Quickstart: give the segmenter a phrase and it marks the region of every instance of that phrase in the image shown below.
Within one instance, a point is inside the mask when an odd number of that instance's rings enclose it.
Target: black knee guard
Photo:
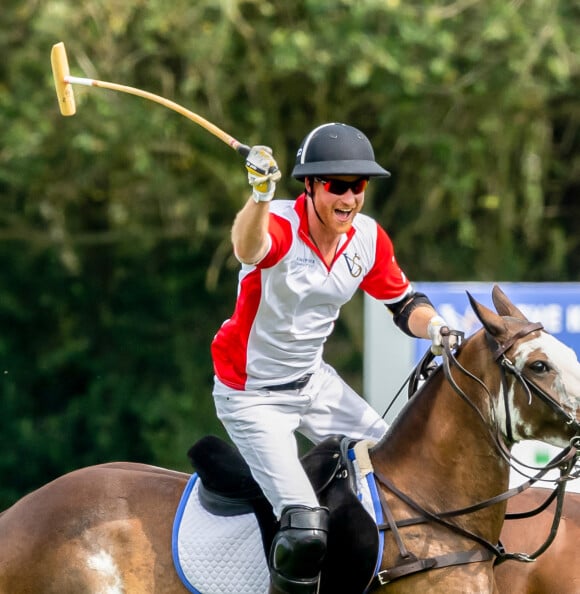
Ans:
[[[291,506],[284,509],[280,522],[280,528],[273,541],[270,553],[270,563],[271,579],[276,588],[288,594],[315,594],[318,590],[319,575],[322,562],[326,552],[329,512],[327,508],[310,508],[306,506]]]

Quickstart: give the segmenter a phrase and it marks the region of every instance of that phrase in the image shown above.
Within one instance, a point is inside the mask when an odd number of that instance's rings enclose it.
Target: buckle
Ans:
[[[276,385],[270,386],[266,386],[265,389],[272,391],[294,390],[301,389],[307,385],[311,378],[313,374],[312,373],[308,373],[294,381],[283,384]]]
[[[377,580],[380,586],[384,586],[388,584],[392,581],[390,578],[385,578],[384,579],[383,574],[388,574],[390,570],[385,570],[378,572],[376,575]]]

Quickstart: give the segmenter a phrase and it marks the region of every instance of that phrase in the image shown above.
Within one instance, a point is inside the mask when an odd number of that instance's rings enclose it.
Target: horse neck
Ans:
[[[376,449],[373,461],[403,490],[427,501],[445,501],[445,508],[466,506],[494,496],[506,489],[509,481],[509,467],[498,453],[493,441],[492,404],[485,390],[471,379],[454,369],[453,376],[457,384],[481,413],[481,417],[453,389],[440,368],[411,400],[390,428],[386,436]],[[487,348],[473,339],[460,351],[459,361],[466,369],[484,382],[495,399],[501,386],[499,371]]]

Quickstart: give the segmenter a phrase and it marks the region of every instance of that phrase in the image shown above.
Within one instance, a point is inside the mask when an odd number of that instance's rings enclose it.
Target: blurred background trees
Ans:
[[[5,0],[0,15],[0,329],[0,508],[59,474],[80,466],[122,458],[187,470],[186,448],[207,432],[222,434],[211,401],[210,339],[233,308],[237,268],[229,243],[229,226],[248,193],[242,161],[230,148],[184,118],[157,105],[128,95],[75,86],[77,115],[63,119],[58,110],[49,59],[52,44],[65,41],[72,74],[136,86],[162,95],[194,110],[245,143],[271,145],[285,175],[277,195],[294,197],[301,186],[289,177],[298,143],[311,128],[326,121],[344,121],[362,129],[372,139],[378,161],[394,173],[391,179],[372,182],[365,207],[393,236],[401,265],[413,280],[577,281],[580,267],[577,227],[580,220],[580,7],[565,0],[412,0],[198,0],[190,2],[95,0]],[[327,356],[359,391],[362,360],[361,299],[345,308]]]

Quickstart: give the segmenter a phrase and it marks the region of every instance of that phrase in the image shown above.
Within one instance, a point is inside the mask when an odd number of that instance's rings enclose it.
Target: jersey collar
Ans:
[[[298,233],[300,238],[322,259],[318,249],[310,237],[309,231],[306,201],[308,200],[306,193],[302,193],[295,201],[295,210],[299,218],[299,228]],[[340,239],[339,246],[332,263],[333,264],[344,251],[354,235],[356,231],[355,227],[352,225],[346,235]]]

